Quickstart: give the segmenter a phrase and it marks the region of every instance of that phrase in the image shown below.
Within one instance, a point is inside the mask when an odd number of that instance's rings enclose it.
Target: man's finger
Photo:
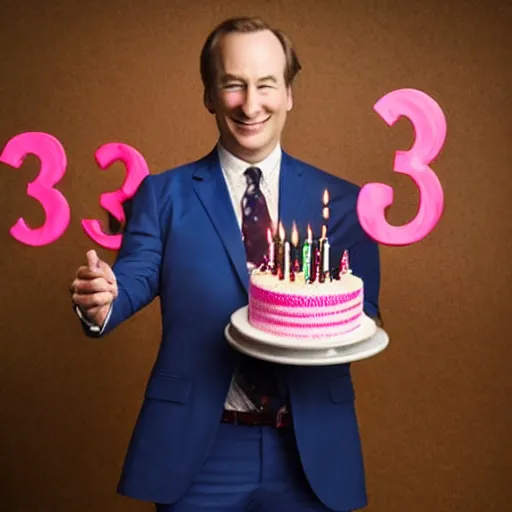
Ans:
[[[106,279],[105,271],[101,267],[101,261],[99,267],[93,270],[87,265],[83,265],[79,267],[76,273],[76,278],[81,279],[94,279],[99,277],[103,277]]]
[[[106,292],[106,291],[110,292],[115,296],[115,285],[107,281],[106,277],[99,277],[91,279],[76,279],[72,284],[72,290],[76,293],[90,294],[91,293]]]
[[[101,270],[102,274],[108,282],[112,284],[116,283],[116,278],[114,273],[111,267],[105,262],[100,260],[99,263],[99,269]]]
[[[88,294],[79,294],[77,293],[73,294],[72,299],[74,303],[86,309],[111,304],[113,300],[113,294],[107,291],[105,292],[96,293]]]
[[[97,270],[99,267],[100,261],[98,256],[95,250],[91,250],[86,253],[87,258],[87,264],[90,270],[93,271]]]

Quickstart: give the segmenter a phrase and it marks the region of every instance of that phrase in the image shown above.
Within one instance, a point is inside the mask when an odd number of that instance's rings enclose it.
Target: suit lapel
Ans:
[[[235,271],[244,289],[248,291],[249,277],[247,267],[245,250],[240,230],[220,165],[216,148],[206,158],[194,174],[194,187],[197,195],[209,217],[223,244]],[[296,220],[300,233],[305,233],[306,226],[301,226],[300,222],[302,205],[306,192],[306,179],[301,165],[296,163],[293,158],[283,151],[282,156],[279,189],[279,220],[283,223],[288,240],[291,232],[292,222]]]
[[[236,273],[243,287],[248,291],[248,272],[245,251],[238,223],[219,162],[216,148],[206,158],[203,165],[195,172],[194,177],[195,183],[194,187],[197,195],[209,217],[223,244]]]

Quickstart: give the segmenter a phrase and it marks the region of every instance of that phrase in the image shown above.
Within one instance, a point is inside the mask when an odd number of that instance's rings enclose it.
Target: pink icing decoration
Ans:
[[[347,319],[327,323],[313,322],[305,324],[293,322],[289,322],[284,320],[278,320],[274,318],[270,318],[263,313],[252,310],[250,313],[251,322],[260,322],[268,325],[279,326],[301,329],[307,329],[326,328],[340,326],[356,321],[361,315],[361,312]]]
[[[353,292],[337,295],[321,296],[317,297],[313,296],[301,296],[289,294],[271,292],[251,283],[251,289],[250,293],[252,298],[266,303],[270,305],[278,305],[288,307],[325,307],[338,305],[357,298],[361,295],[361,289]]]
[[[393,203],[393,189],[388,185],[377,183],[370,183],[363,186],[358,196],[357,211],[362,228],[377,242],[387,245],[406,245],[414,243],[424,238],[432,231],[439,221],[444,207],[444,196],[442,187],[436,175],[429,165],[439,154],[444,144],[447,129],[444,114],[439,106],[431,97],[420,91],[413,89],[399,89],[391,92],[380,99],[374,106],[374,110],[391,126],[403,115],[413,123],[415,138],[413,146],[407,151],[396,151],[393,171],[410,176],[418,187],[420,196],[418,213],[412,221],[402,226],[391,226],[385,218],[385,209]]]
[[[253,300],[251,299],[251,309],[272,314],[277,314],[282,317],[299,318],[311,318],[312,314],[310,308],[304,308],[302,312],[292,312],[276,308],[271,305]],[[315,312],[314,317],[325,317],[344,313],[362,307],[362,302],[358,302],[351,306],[343,309],[330,312],[318,311],[320,312]]]
[[[142,155],[134,148],[125,144],[119,143],[109,143],[100,147],[95,154],[96,161],[101,169],[105,170],[116,161],[122,161],[126,168],[126,176],[124,182],[120,188],[113,192],[105,193],[100,196],[100,204],[103,208],[114,216],[120,223],[124,223],[125,219],[124,211],[122,205],[126,200],[132,197],[136,192],[140,184],[149,172],[147,164]],[[80,221],[84,230],[90,238],[103,247],[110,249],[119,249],[121,245],[122,235],[108,235],[103,232],[99,221],[94,219],[88,219]]]
[[[249,311],[249,321],[256,329],[286,338],[307,338],[316,339],[342,335],[352,331],[360,326],[363,309],[363,288],[343,294],[319,295],[298,295],[269,290],[257,284],[252,280],[250,288]]]
[[[67,160],[65,152],[59,141],[54,137],[48,134],[39,132],[26,132],[18,135],[9,140],[0,156],[0,161],[15,168],[20,168],[27,154],[33,154],[38,157],[41,163],[40,171],[34,180],[27,185],[27,194],[38,201],[44,209],[45,215],[45,220],[42,226],[34,229],[29,227],[23,218],[19,218],[9,231],[12,236],[21,243],[31,246],[42,246],[50,244],[60,238],[66,230],[70,222],[70,206],[61,192],[54,188],[66,173]]]

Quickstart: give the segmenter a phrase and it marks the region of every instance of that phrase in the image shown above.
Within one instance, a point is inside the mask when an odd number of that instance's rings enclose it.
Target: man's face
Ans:
[[[223,36],[219,42],[216,60],[216,81],[206,102],[207,109],[215,113],[221,142],[226,149],[245,161],[255,163],[266,157],[274,148],[280,139],[288,111],[292,108],[292,95],[284,80],[285,54],[277,37],[269,30],[245,34],[236,33]]]

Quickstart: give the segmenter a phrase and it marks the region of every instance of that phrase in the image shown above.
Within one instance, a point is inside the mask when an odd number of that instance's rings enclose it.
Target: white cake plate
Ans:
[[[292,349],[297,350],[312,350],[337,348],[358,343],[373,336],[377,332],[377,327],[374,321],[363,313],[361,326],[353,331],[345,334],[323,338],[308,339],[283,337],[262,331],[251,325],[248,320],[248,305],[234,312],[231,317],[231,323],[241,335],[252,339],[262,343],[288,350]]]
[[[300,349],[284,348],[262,342],[243,335],[230,323],[225,329],[225,337],[233,348],[252,357],[276,363],[303,366],[323,366],[348,363],[369,358],[383,351],[389,345],[389,337],[383,329],[377,328],[373,336],[353,344],[336,348],[320,349]]]

